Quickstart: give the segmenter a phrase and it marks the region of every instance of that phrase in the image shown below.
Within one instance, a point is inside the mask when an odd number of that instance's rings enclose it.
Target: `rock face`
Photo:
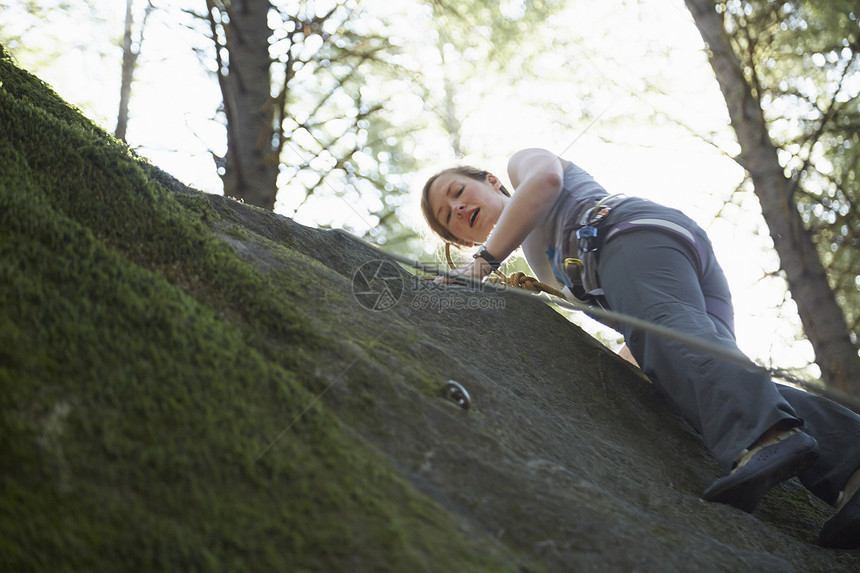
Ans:
[[[3,501],[0,505],[0,558],[9,571],[596,571],[822,571],[860,571],[860,552],[822,550],[814,539],[829,510],[792,480],[769,494],[755,516],[698,499],[700,493],[719,471],[695,434],[675,415],[647,380],[545,304],[506,294],[432,285],[339,233],[306,228],[275,214],[191,190],[144,162],[78,114],[0,50],[0,449]],[[442,393],[448,379],[457,381],[472,397],[467,410]]]

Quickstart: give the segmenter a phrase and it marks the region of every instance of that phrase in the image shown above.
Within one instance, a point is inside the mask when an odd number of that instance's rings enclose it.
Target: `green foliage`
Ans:
[[[513,83],[536,81],[536,73],[527,60],[552,44],[548,33],[548,19],[563,8],[564,2],[549,0],[531,0],[523,2],[500,2],[483,0],[432,0],[418,3],[427,6],[422,22],[430,32],[425,42],[434,44],[434,54],[429,50],[418,58],[422,61],[436,61],[438,65],[414,71],[416,80],[422,92],[426,110],[433,113],[448,136],[453,154],[458,157],[473,154],[489,154],[490,150],[478,149],[466,139],[466,125],[475,114],[491,100],[490,94]],[[421,43],[415,41],[411,46],[414,51],[421,51]]]
[[[757,95],[768,122],[770,135],[780,150],[780,160],[787,174],[795,183],[795,201],[815,241],[837,299],[843,310],[855,344],[860,330],[860,285],[856,274],[860,264],[860,153],[860,16],[856,2],[841,0],[826,2],[793,2],[768,0],[736,1],[719,4],[726,17],[726,27],[744,66],[748,81],[757,88]]]
[[[0,47],[0,265],[0,476],[4,498],[0,508],[0,558],[10,571],[176,570],[187,571],[259,571],[360,570],[366,563],[386,563],[396,571],[428,569],[428,563],[446,570],[499,570],[503,565],[462,541],[449,514],[404,483],[381,455],[356,439],[315,398],[322,384],[309,351],[335,352],[273,283],[243,261],[209,229],[221,219],[201,196],[177,194],[171,179],[133,156],[126,147],[92,125],[32,76],[16,68]],[[287,289],[305,289],[297,275]]]
[[[499,2],[495,0],[431,0],[428,4],[432,7],[434,16],[438,21],[438,32],[442,38],[443,42],[451,44],[468,59],[485,65],[492,60],[503,64],[521,48],[523,43],[540,28],[547,18],[560,9],[564,3],[557,0],[528,0],[517,2]]]

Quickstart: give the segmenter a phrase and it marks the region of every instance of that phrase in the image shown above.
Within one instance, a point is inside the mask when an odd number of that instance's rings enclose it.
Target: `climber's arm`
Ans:
[[[508,174],[515,191],[485,243],[486,249],[497,259],[504,260],[521,244],[532,230],[547,217],[562,188],[564,167],[560,158],[547,150],[531,148],[519,151],[512,156],[508,163]]]

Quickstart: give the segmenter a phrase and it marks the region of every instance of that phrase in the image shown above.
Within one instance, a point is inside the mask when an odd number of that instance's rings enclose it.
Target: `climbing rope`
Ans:
[[[534,298],[529,292],[545,292],[553,297],[549,302],[566,309],[582,312],[595,319],[630,325],[638,329],[648,331],[690,347],[705,351],[716,357],[752,370],[757,370],[783,379],[803,388],[812,393],[826,397],[860,414],[860,400],[839,390],[819,387],[791,376],[780,370],[765,367],[754,362],[737,349],[720,345],[707,340],[691,336],[681,331],[631,316],[593,306],[567,298],[560,292],[523,273],[516,272],[502,280],[483,282],[485,288],[495,289],[521,297]],[[341,229],[334,231],[380,254],[398,262],[437,276],[444,276],[456,284],[479,288],[483,285],[479,281],[454,275],[442,269],[389,252],[378,246]],[[446,248],[446,256],[452,269],[456,267],[451,259],[449,249]],[[534,288],[521,287],[520,283],[528,285]],[[518,276],[523,275],[525,280]]]
[[[565,299],[565,295],[557,289],[532,277],[521,271],[517,271],[507,276],[499,270],[494,270],[488,281],[495,283],[499,283],[537,293],[544,292],[560,298]],[[452,258],[450,250],[451,243],[445,242],[445,251],[446,259],[450,269],[456,269],[457,267]]]

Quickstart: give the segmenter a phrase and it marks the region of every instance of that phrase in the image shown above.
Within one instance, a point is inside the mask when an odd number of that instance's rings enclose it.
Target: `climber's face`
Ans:
[[[493,174],[488,174],[484,180],[478,180],[464,175],[453,173],[445,173],[434,180],[428,192],[428,201],[435,220],[452,234],[464,242],[473,243],[482,243],[486,240],[500,216],[508,199],[501,191],[501,183]]]

